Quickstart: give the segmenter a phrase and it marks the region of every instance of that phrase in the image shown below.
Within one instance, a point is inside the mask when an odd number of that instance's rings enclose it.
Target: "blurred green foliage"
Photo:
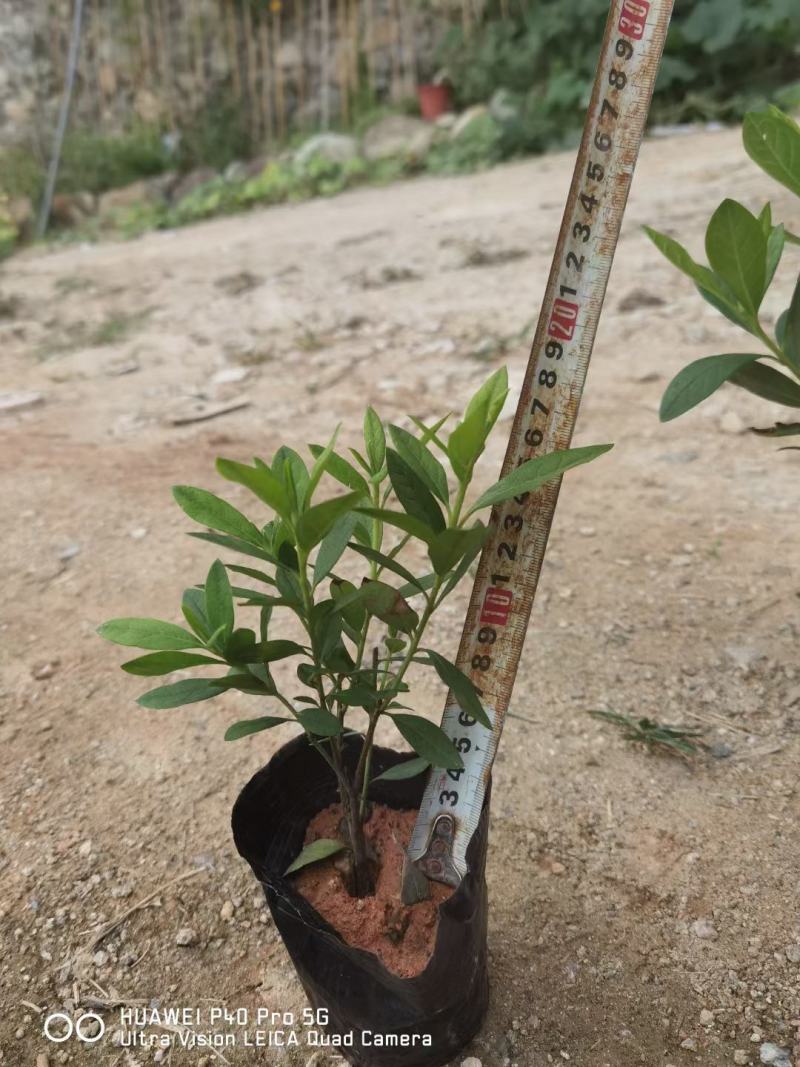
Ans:
[[[439,58],[449,74],[459,108],[490,100],[498,88],[507,91],[509,116],[499,124],[487,154],[502,158],[571,143],[582,123],[595,71],[598,49],[608,11],[608,0],[540,0],[511,4],[509,16],[502,18],[500,0],[489,0],[482,24],[467,34],[461,25],[453,25],[442,42]],[[800,40],[800,4],[795,0],[676,0],[675,13],[653,105],[652,121],[674,123],[698,120],[738,120],[749,110],[773,99],[791,107],[791,97],[800,98],[797,81]]]

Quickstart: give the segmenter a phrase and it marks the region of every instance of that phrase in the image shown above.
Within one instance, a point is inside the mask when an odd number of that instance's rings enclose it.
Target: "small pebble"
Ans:
[[[768,1064],[774,1067],[792,1067],[789,1051],[770,1042],[765,1042],[760,1047],[759,1052],[760,1062],[763,1064]]]
[[[176,936],[175,943],[181,947],[187,947],[195,944],[197,939],[195,931],[189,927],[184,927],[179,930]]]
[[[690,1037],[682,1041],[680,1047],[686,1050],[693,1051],[697,1049],[697,1043],[696,1038]]]
[[[220,912],[220,916],[223,921],[229,922],[233,919],[235,911],[234,905],[232,901],[226,900],[223,905]]]
[[[749,1054],[747,1050],[737,1049],[734,1053],[734,1063],[739,1067],[745,1067],[749,1062]]]
[[[76,543],[70,543],[61,550],[59,551],[58,556],[59,561],[66,562],[76,557],[81,552],[81,546]]]
[[[800,964],[800,944],[794,944],[787,947],[785,951],[785,954],[788,961],[794,964]]]
[[[95,966],[100,967],[104,967],[108,962],[109,958],[108,953],[100,949],[99,951],[95,952],[92,958]]]
[[[79,850],[79,855],[83,857],[87,857],[91,855],[92,849],[92,844],[91,840],[86,840],[80,845]]]
[[[461,1067],[482,1067],[481,1060],[475,1057],[468,1057],[461,1062]]]
[[[50,1067],[48,1055],[44,1053],[37,1054],[36,1063],[36,1067]]]
[[[707,918],[699,918],[692,923],[691,930],[695,937],[702,940],[714,940],[719,936],[711,920]]]
[[[700,1024],[707,1027],[713,1025],[714,1021],[714,1013],[707,1009],[702,1009],[699,1018]]]
[[[41,662],[34,665],[31,670],[32,677],[36,680],[47,680],[53,676],[59,664],[59,660],[55,659],[53,661],[45,662]]]
[[[137,527],[129,530],[129,535],[132,539],[137,541],[143,539],[147,536],[148,532],[148,528],[144,527]]]

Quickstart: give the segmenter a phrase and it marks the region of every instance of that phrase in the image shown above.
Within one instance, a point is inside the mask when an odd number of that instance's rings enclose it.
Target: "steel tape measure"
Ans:
[[[502,471],[503,477],[531,458],[570,446],[618,238],[675,0],[612,0],[590,106],[534,341]],[[466,872],[466,849],[480,818],[488,780],[510,700],[560,488],[560,480],[493,508],[491,534],[481,555],[456,663],[476,684],[494,728],[487,729],[462,710],[449,694],[441,725],[463,757],[463,771],[431,770],[408,853],[414,867],[432,879],[457,886]],[[407,864],[403,899],[414,899],[412,864]]]

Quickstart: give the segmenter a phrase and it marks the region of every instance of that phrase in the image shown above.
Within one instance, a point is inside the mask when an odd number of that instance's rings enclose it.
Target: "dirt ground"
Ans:
[[[367,401],[386,416],[433,416],[460,405],[491,368],[506,362],[519,385],[573,162],[569,153],[502,167],[473,177],[421,180],[230,218],[130,242],[29,252],[3,266],[2,389],[41,391],[43,402],[20,414],[0,416],[3,562],[0,734],[3,756],[0,882],[0,1060],[4,1067],[75,1065],[218,1064],[208,1047],[151,1049],[117,1047],[121,1004],[201,1010],[200,1033],[214,1006],[301,1012],[305,1001],[251,874],[232,848],[228,814],[240,787],[289,735],[276,731],[228,746],[224,726],[253,708],[241,693],[172,712],[145,712],[133,703],[143,684],[116,669],[123,656],[95,635],[97,623],[119,614],[176,618],[181,590],[203,577],[212,556],[171,501],[172,483],[196,484],[245,500],[212,473],[217,454],[239,458],[326,438],[339,420],[352,443]],[[748,340],[703,303],[642,235],[644,222],[682,236],[700,255],[704,222],[725,194],[759,207],[767,197],[797,231],[796,207],[746,159],[735,131],[647,142],[634,187],[579,423],[576,443],[617,442],[610,456],[567,477],[516,689],[517,718],[508,721],[496,769],[489,867],[492,1003],[482,1034],[467,1052],[489,1067],[757,1064],[763,1041],[800,1052],[800,916],[798,763],[800,732],[798,459],[746,431],[751,422],[768,424],[776,409],[730,387],[682,421],[659,426],[657,404],[670,375],[696,355],[747,350]],[[703,728],[715,754],[693,764],[645,754],[587,712],[599,707]],[[96,1006],[108,1029],[97,1045],[48,1043],[41,1032],[51,1011],[83,1012]],[[314,1048],[220,1049],[229,1064],[324,1065]],[[441,614],[434,638],[444,652],[456,650],[467,588]],[[416,706],[438,719],[444,694],[429,681],[416,688]],[[494,479],[505,447],[501,430],[481,468],[484,483]],[[783,270],[767,319],[788,304],[793,271]],[[180,420],[240,402],[247,404],[203,423]]]

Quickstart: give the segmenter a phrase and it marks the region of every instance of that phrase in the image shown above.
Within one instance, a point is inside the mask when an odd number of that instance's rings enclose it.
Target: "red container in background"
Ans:
[[[433,122],[442,115],[452,110],[452,99],[449,86],[445,84],[436,84],[430,83],[418,86],[418,97],[421,115],[426,121]]]

